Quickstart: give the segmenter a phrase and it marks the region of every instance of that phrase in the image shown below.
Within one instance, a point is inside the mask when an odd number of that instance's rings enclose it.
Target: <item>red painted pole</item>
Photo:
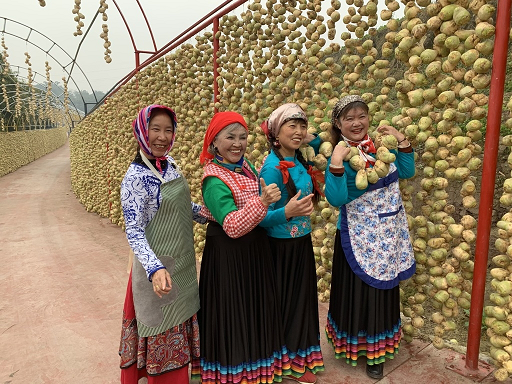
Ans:
[[[109,145],[108,124],[105,124],[105,129],[106,129],[105,133],[106,145],[106,159],[107,175],[108,191],[107,200],[108,198],[109,213],[109,217],[111,220],[112,216],[112,203],[110,200],[110,196],[112,191],[111,188],[110,166],[109,163]],[[104,104],[106,105],[107,104],[107,100],[105,100]]]
[[[219,89],[217,80],[218,76],[218,67],[219,69],[218,61],[219,41],[218,37],[216,36],[219,29],[219,18],[215,18],[213,22],[213,79],[213,83],[214,95],[213,99],[215,104],[218,100],[219,93]],[[214,113],[218,113],[218,108],[214,105]]]
[[[125,25],[133,46],[135,53],[137,50],[137,48],[132,33],[126,20],[120,8],[116,2],[116,0],[112,0],[118,11]]]
[[[489,244],[496,170],[497,166],[497,154],[498,150],[506,68],[510,23],[511,0],[498,0],[495,39],[489,100],[485,141],[483,167],[482,175],[475,255],[474,271],[468,332],[468,341],[466,357],[466,369],[478,370],[478,359],[480,343],[482,315],[484,300]]]

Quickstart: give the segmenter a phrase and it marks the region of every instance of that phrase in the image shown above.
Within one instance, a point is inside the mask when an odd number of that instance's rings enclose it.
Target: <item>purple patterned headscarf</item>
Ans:
[[[132,124],[134,136],[137,140],[140,147],[144,152],[152,156],[154,156],[151,151],[149,142],[148,131],[148,127],[151,116],[151,112],[154,110],[163,110],[170,116],[173,123],[173,136],[170,144],[164,155],[164,156],[157,158],[157,169],[160,164],[160,160],[163,160],[173,146],[176,133],[177,121],[175,112],[170,108],[166,106],[154,104],[141,109],[137,117]]]

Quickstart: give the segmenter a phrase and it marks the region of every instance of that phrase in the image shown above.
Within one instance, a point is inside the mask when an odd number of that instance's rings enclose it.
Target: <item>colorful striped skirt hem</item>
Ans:
[[[321,372],[325,370],[321,350],[319,345],[308,348],[306,351],[300,350],[295,353],[288,352],[288,356],[290,360],[291,375],[295,377],[300,377],[308,370],[315,374]]]
[[[268,358],[259,360],[255,362],[245,362],[235,366],[223,366],[219,363],[206,362],[204,358],[198,359],[194,359],[192,365],[192,379],[200,379],[202,384],[231,383],[236,384],[240,383],[247,384],[254,384],[280,382],[282,381],[282,377],[291,374],[290,363],[285,347],[283,350],[274,352],[274,355]]]
[[[357,366],[357,358],[360,356],[366,356],[367,364],[371,365],[384,363],[385,359],[393,359],[398,352],[401,339],[401,324],[400,320],[395,324],[391,330],[374,335],[368,335],[363,330],[356,335],[348,335],[346,331],[339,330],[329,312],[327,321],[326,332],[327,339],[334,349],[336,359],[344,359],[349,364],[353,366]]]

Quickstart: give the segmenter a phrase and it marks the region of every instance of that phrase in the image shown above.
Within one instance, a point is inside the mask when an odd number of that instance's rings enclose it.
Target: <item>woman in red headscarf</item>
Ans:
[[[256,170],[243,156],[247,146],[247,125],[242,116],[234,112],[219,112],[213,118],[207,130],[200,160],[204,165],[202,189],[204,204],[203,213],[209,220],[201,267],[200,282],[200,292],[201,308],[198,314],[201,337],[201,360],[194,363],[193,374],[200,374],[202,383],[246,383],[250,384],[280,382],[283,375],[288,373],[289,367],[279,319],[280,311],[272,265],[271,251],[266,231],[258,225],[265,216],[269,205],[280,199],[280,192],[275,184],[266,185],[258,179]],[[261,197],[258,191],[261,182]]]
[[[121,384],[135,384],[143,377],[147,377],[149,384],[165,384],[170,383],[185,384],[189,382],[188,366],[191,359],[199,355],[199,331],[196,313],[199,308],[199,299],[192,225],[192,219],[203,224],[207,220],[198,214],[202,207],[191,202],[189,188],[177,165],[168,154],[173,144],[177,125],[176,116],[170,108],[160,105],[151,105],[142,109],[133,123],[133,132],[139,144],[139,151],[127,171],[121,185],[121,199],[128,242],[136,257],[129,278],[124,307],[120,350]]]

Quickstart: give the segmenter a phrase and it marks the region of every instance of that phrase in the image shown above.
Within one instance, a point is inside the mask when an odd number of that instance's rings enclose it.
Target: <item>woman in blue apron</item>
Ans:
[[[177,124],[176,115],[170,108],[159,105],[150,105],[140,111],[133,123],[133,131],[140,147],[121,184],[121,199],[128,242],[136,257],[129,278],[123,313],[122,333],[119,353],[121,357],[121,384],[136,384],[141,377],[148,377],[148,384],[178,383],[183,384],[189,383],[188,365],[192,358],[199,356],[199,333],[196,313],[200,307],[192,226],[192,220],[205,224],[206,219],[198,214],[202,207],[191,202],[188,184],[173,159],[167,155],[173,146]]]
[[[356,366],[358,356],[366,355],[367,375],[375,379],[383,378],[383,365],[386,358],[392,359],[398,351],[401,337],[399,281],[412,277],[415,271],[415,262],[406,218],[399,189],[399,179],[414,177],[415,169],[413,148],[404,135],[391,126],[381,126],[376,129],[381,133],[396,136],[399,149],[390,151],[396,155],[396,162],[390,163],[389,174],[364,189],[357,189],[355,181],[356,173],[344,159],[350,149],[338,144],[342,140],[350,146],[358,148],[360,156],[366,161],[366,167],[372,167],[375,163],[376,149],[368,134],[369,122],[368,107],[359,95],[351,95],[341,98],[333,109],[331,135],[336,146],[330,159],[326,175],[325,193],[328,202],[340,210],[334,249],[330,301],[326,330],[328,339],[334,348],[336,357],[345,359],[346,363]]]

